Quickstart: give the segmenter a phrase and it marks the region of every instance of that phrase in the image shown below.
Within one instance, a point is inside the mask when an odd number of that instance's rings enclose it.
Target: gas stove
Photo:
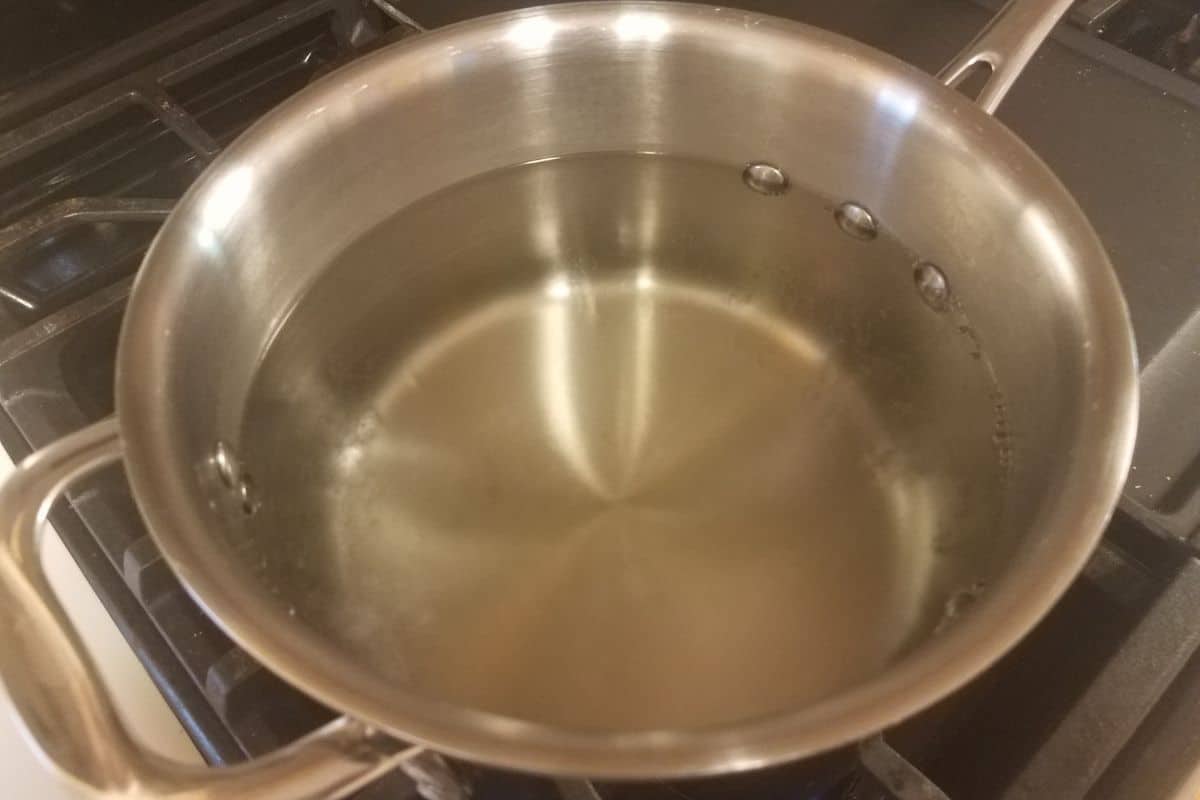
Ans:
[[[606,786],[522,776],[453,763],[448,774],[479,798],[590,800],[597,798],[809,798],[825,800],[1180,798],[1200,792],[1200,561],[1200,405],[1200,224],[1200,15],[1184,0],[1081,0],[1021,78],[997,115],[1037,151],[1075,194],[1109,250],[1131,307],[1142,366],[1142,418],[1134,465],[1115,519],[1084,573],[1045,621],[999,665],[939,705],[852,750],[829,757],[828,781],[784,768],[722,779],[664,784]],[[76,3],[64,0],[0,10],[0,335],[0,443],[16,458],[113,411],[113,371],[118,332],[133,274],[158,225],[187,186],[228,143],[264,112],[323,73],[373,48],[413,33],[412,19],[430,27],[518,5],[498,0],[189,0]],[[50,514],[59,534],[205,759],[219,766],[266,753],[313,729],[334,715],[262,668],[209,620],[173,577],[141,523],[120,466],[78,483]],[[795,18],[854,37],[933,72],[986,22],[990,3],[965,0],[857,0],[820,4],[750,0],[731,4]],[[433,796],[398,772],[360,792],[366,798]]]

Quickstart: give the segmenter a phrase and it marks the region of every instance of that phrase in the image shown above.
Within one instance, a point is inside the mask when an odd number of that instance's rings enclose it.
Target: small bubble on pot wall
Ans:
[[[212,458],[212,463],[218,477],[226,487],[231,489],[235,487],[240,469],[236,458],[228,444],[222,441],[217,441]]]
[[[947,278],[940,268],[929,262],[920,262],[914,267],[913,276],[914,282],[918,292],[927,305],[939,312],[947,310],[950,305],[950,291]]]
[[[779,195],[787,191],[790,185],[789,179],[782,169],[774,165],[764,162],[752,162],[745,167],[742,176],[743,181],[750,189],[765,195]]]
[[[248,516],[253,515],[259,509],[260,505],[254,483],[250,475],[243,475],[237,489],[238,495],[243,513]]]
[[[878,224],[871,212],[865,207],[854,202],[844,202],[834,210],[835,219],[842,230],[849,235],[860,240],[867,241],[875,239],[878,234]]]
[[[936,627],[935,632],[940,632],[974,605],[980,598],[986,587],[983,581],[976,581],[969,585],[951,594],[945,603],[942,618]]]

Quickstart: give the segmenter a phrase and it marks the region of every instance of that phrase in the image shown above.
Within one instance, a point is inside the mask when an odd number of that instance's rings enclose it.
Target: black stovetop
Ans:
[[[783,798],[971,798],[1167,798],[1200,763],[1200,565],[1193,556],[1200,541],[1200,233],[1200,24],[1188,0],[1082,0],[1004,102],[999,117],[1030,143],[1071,189],[1106,243],[1130,302],[1143,366],[1141,433],[1128,486],[1102,546],[1064,600],[1013,653],[965,690],[871,743],[827,784],[801,781],[787,768],[758,776],[669,786],[600,787],[606,797]],[[163,214],[214,155],[259,115],[322,72],[402,33],[365,0],[136,0],[81,3],[65,0],[51,4],[13,4],[0,14],[0,441],[16,457],[112,412],[113,355],[131,277]],[[222,765],[270,751],[329,719],[331,713],[280,681],[231,643],[187,596],[165,565],[139,519],[121,469],[117,466],[79,483],[51,514],[61,537],[206,759]],[[793,17],[847,34],[934,71],[987,20],[986,4],[961,0],[851,0],[823,4],[752,0],[730,4]],[[481,798],[573,798],[584,789],[459,765]],[[519,4],[503,0],[392,0],[429,27]],[[364,791],[364,797],[414,797],[413,785],[397,774]]]

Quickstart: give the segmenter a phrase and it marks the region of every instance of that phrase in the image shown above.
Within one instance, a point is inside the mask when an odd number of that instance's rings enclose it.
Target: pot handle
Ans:
[[[988,114],[993,113],[1036,51],[1042,44],[1058,21],[1072,4],[1074,0],[1009,0],[982,31],[949,63],[938,73],[937,78],[951,88],[955,88],[978,66],[988,67],[991,73],[975,101]]]
[[[40,563],[38,543],[50,505],[71,481],[121,458],[123,449],[116,418],[108,418],[56,441],[22,461],[0,487],[0,640],[0,675],[25,730],[42,757],[87,793],[108,797],[174,798],[180,800],[342,797],[385,772],[421,754],[424,748],[407,746],[354,719],[340,718],[272,754],[239,765],[217,768],[174,762],[138,745],[121,722],[92,661],[53,593]]]

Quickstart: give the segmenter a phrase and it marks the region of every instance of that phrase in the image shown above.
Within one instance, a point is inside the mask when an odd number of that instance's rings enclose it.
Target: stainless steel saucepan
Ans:
[[[267,116],[224,153],[179,203],[149,251],[128,305],[117,362],[117,416],[65,438],[26,460],[0,490],[6,546],[0,558],[2,677],[37,747],[72,779],[104,796],[239,797],[340,794],[425,748],[485,763],[548,774],[644,779],[734,772],[812,755],[868,736],[938,700],[995,661],[1049,609],[1081,567],[1110,515],[1129,462],[1136,415],[1134,350],[1123,296],[1095,232],[1049,169],[990,114],[1069,1],[1013,0],[937,80],[856,42],[802,25],[734,10],[671,3],[611,2],[530,9],[466,22],[383,49],[327,77]],[[236,641],[269,668],[347,717],[269,758],[233,769],[194,770],[163,762],[129,739],[36,564],[36,529],[50,501],[76,476],[122,457],[148,528],[184,584]],[[976,67],[992,71],[976,103],[952,88]]]

